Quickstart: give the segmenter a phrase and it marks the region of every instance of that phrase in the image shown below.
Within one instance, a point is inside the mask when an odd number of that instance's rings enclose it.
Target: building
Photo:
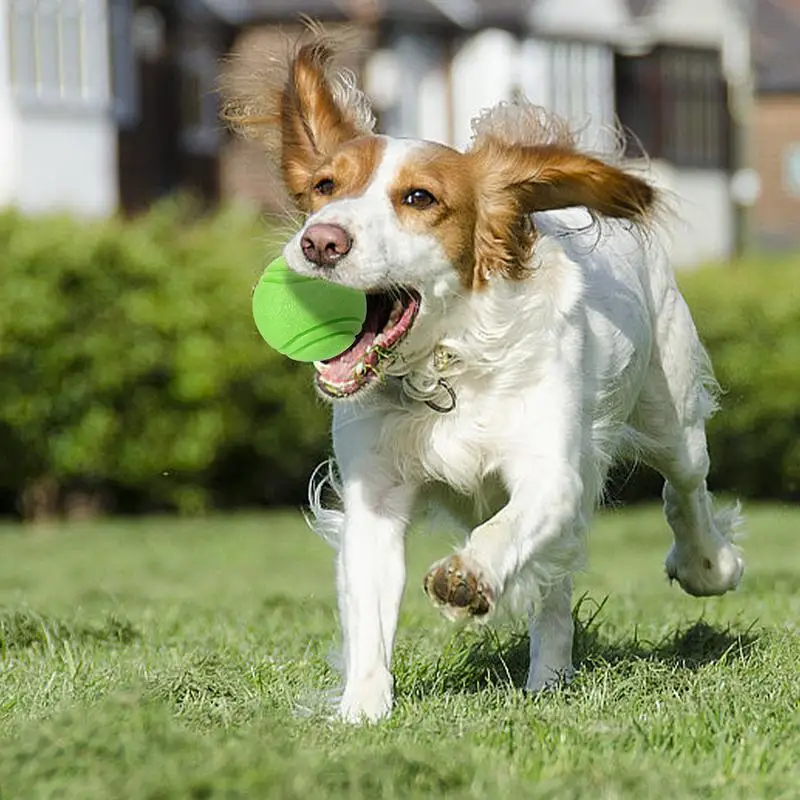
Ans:
[[[109,57],[110,9],[103,0],[48,3],[31,0],[6,0],[0,11],[0,205],[15,205],[31,213],[60,207],[85,214],[105,214],[118,204],[117,169],[117,134],[115,126],[111,63]]]
[[[635,160],[647,153],[654,176],[675,200],[675,262],[686,265],[729,256],[736,247],[738,217],[729,182],[739,160],[741,119],[737,119],[737,99],[749,91],[749,33],[746,9],[738,0],[465,0],[45,0],[10,0],[10,13],[0,26],[0,50],[9,50],[14,70],[0,103],[0,146],[8,135],[15,175],[0,197],[31,211],[61,205],[89,213],[108,213],[119,205],[131,212],[176,189],[192,189],[211,202],[237,197],[268,207],[279,205],[277,188],[265,173],[259,151],[246,143],[231,140],[218,123],[215,90],[220,58],[231,49],[246,53],[295,23],[299,11],[330,23],[349,22],[358,29],[364,48],[352,61],[375,103],[382,128],[389,133],[425,137],[464,147],[470,137],[470,119],[483,108],[521,93],[568,118],[580,130],[583,145],[602,148],[618,140],[617,120],[628,133],[624,142],[627,157]],[[79,68],[54,68],[19,63],[20,39],[31,13],[59,29],[59,41],[70,43],[74,12],[82,15],[83,44],[64,45],[63,54],[82,48]],[[47,111],[25,100],[33,79],[41,95],[49,83],[60,88]],[[71,81],[80,83],[67,112],[65,97]],[[28,134],[38,124],[39,138]]]
[[[422,136],[462,147],[470,140],[470,121],[482,108],[520,93],[563,116],[579,129],[584,146],[602,149],[617,142],[617,122],[627,131],[625,154],[634,161],[646,153],[653,176],[666,191],[673,211],[673,260],[681,266],[730,257],[737,248],[740,212],[731,193],[731,179],[744,155],[740,141],[750,91],[749,4],[732,0],[569,0],[489,0],[445,3],[426,0],[386,0],[379,4],[360,4],[363,19],[373,30],[374,49],[363,65],[364,82],[387,133]],[[291,2],[239,3],[240,14],[249,5],[250,22],[235,21],[251,30],[281,20]],[[335,18],[328,3],[317,2],[316,14]]]
[[[753,115],[753,147],[754,165],[760,180],[760,193],[754,207],[752,233],[756,244],[767,249],[798,249],[800,243],[800,0],[758,0],[753,31],[753,49],[756,78],[755,111]]]
[[[0,6],[0,205],[14,205],[29,213],[63,209],[82,215],[107,215],[121,208],[130,212],[144,209],[154,201],[179,189],[192,191],[213,202],[219,198],[219,152],[225,135],[219,123],[214,89],[220,58],[232,43],[234,33],[199,0],[5,0]]]

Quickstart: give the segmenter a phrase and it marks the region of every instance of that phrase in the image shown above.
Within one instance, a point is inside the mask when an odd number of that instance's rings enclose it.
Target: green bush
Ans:
[[[102,493],[124,509],[175,508],[192,512],[214,505],[299,501],[309,472],[327,444],[327,414],[311,391],[309,369],[276,355],[259,339],[250,315],[250,291],[267,260],[264,226],[239,212],[225,211],[200,222],[183,205],[171,202],[134,221],[80,223],[64,218],[30,220],[9,212],[0,216],[0,492],[22,498],[39,495],[63,497],[71,492]]]
[[[702,339],[711,353],[717,377],[725,393],[721,398],[722,408],[709,425],[712,466],[710,482],[716,488],[750,497],[786,499],[800,499],[800,256],[778,259],[765,257],[725,266],[711,267],[680,275],[681,287],[695,317]]]
[[[788,500],[800,500],[800,257],[770,258],[766,256],[736,263],[710,266],[678,272],[679,285],[690,307],[702,339],[710,353],[721,389],[720,410],[707,426],[711,458],[710,487],[713,491],[749,498]],[[649,469],[632,470],[629,465],[622,465],[613,472],[609,496],[612,502],[630,502],[659,497],[663,480]]]
[[[267,228],[255,218],[228,210],[200,220],[181,203],[169,203],[136,220],[83,223],[66,218],[26,219],[13,213],[0,214],[0,513],[21,504],[28,515],[55,510],[76,497],[99,497],[120,511],[171,509],[192,512],[212,507],[297,503],[303,500],[308,474],[328,448],[328,413],[310,388],[310,368],[278,356],[259,339],[250,315],[250,290],[271,253],[266,241]],[[712,488],[749,497],[798,499],[800,483],[800,259],[764,260],[681,273],[680,281],[725,392],[722,410],[711,423]],[[632,480],[623,469],[623,500],[655,496],[661,481],[642,471]]]

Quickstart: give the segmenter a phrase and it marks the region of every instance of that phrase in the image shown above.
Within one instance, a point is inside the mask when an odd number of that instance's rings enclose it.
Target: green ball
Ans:
[[[367,305],[366,295],[361,291],[322,280],[300,275],[288,268],[281,256],[267,267],[254,290],[252,300],[253,317],[259,333],[273,349],[294,360],[304,362],[322,361],[333,358],[350,347],[361,330],[366,319]]]

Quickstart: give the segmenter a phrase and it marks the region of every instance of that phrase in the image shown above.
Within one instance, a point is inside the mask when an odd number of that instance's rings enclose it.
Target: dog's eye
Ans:
[[[410,206],[416,209],[421,210],[429,208],[437,203],[436,198],[426,189],[413,189],[407,193],[403,200],[403,204]]]
[[[314,187],[314,191],[318,194],[325,196],[328,196],[333,194],[335,188],[335,184],[333,180],[328,178],[326,178],[317,182]]]

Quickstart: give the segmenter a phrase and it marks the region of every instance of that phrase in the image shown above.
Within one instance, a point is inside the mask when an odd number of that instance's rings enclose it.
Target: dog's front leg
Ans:
[[[559,475],[548,473],[543,463],[529,484],[518,486],[507,505],[483,524],[473,530],[465,547],[433,565],[425,577],[425,590],[450,619],[489,616],[500,597],[522,574],[535,607],[551,586],[570,574],[582,551],[581,481],[578,474],[566,469]]]
[[[387,459],[375,450],[378,434],[374,422],[355,422],[347,427],[347,436],[335,437],[335,451],[342,479],[342,492],[345,514],[337,563],[337,581],[340,617],[344,642],[345,685],[340,708],[341,716],[348,721],[373,721],[390,714],[393,700],[393,682],[390,667],[399,610],[405,582],[404,536],[415,493],[414,487],[400,481]]]
[[[503,594],[509,592],[532,605],[535,630],[529,688],[538,689],[571,672],[572,627],[569,576],[583,558],[584,532],[593,506],[595,487],[581,478],[581,455],[590,429],[583,424],[576,383],[564,380],[543,385],[529,394],[516,416],[509,414],[501,467],[509,493],[508,503],[495,515],[473,530],[464,548],[433,565],[423,581],[427,593],[449,619],[487,619]]]
[[[543,463],[530,483],[519,485],[506,507],[473,531],[465,547],[433,565],[425,578],[425,591],[449,619],[488,619],[501,595],[508,590],[531,607],[531,659],[526,687],[532,691],[542,690],[572,676],[573,622],[571,612],[571,573],[582,558],[584,520],[581,513],[581,483],[577,474],[568,469],[551,471],[549,476]]]

